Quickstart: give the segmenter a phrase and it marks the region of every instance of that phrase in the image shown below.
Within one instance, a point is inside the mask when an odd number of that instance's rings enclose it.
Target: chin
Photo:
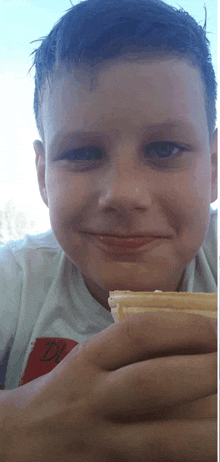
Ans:
[[[109,291],[120,290],[128,290],[136,292],[142,291],[146,291],[163,290],[159,288],[161,285],[158,280],[154,281],[147,280],[147,278],[146,277],[141,280],[135,280],[135,277],[129,277],[125,273],[124,277],[122,276],[117,278],[106,278],[105,280],[101,279],[98,284],[100,286],[105,290],[109,292]]]
[[[123,290],[128,290],[136,292],[160,290],[165,291],[175,291],[181,277],[182,273],[178,276],[174,271],[167,274],[167,268],[160,268],[160,274],[158,271],[158,266],[154,268],[152,265],[150,269],[143,265],[137,264],[136,265],[125,262],[118,264],[106,264],[102,266],[102,273],[97,274],[96,279],[96,284],[104,290],[106,291]]]

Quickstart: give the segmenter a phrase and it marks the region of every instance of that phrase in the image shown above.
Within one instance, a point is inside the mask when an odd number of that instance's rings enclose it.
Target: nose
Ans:
[[[102,210],[109,211],[118,211],[118,212],[134,210],[144,212],[152,205],[152,196],[150,174],[146,166],[141,165],[141,163],[136,160],[124,156],[111,164],[101,179],[101,185],[98,205]]]

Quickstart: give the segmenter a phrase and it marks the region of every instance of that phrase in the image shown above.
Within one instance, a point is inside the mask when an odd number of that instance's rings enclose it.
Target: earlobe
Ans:
[[[43,145],[41,141],[37,140],[36,139],[33,143],[34,150],[36,155],[35,160],[35,164],[36,166],[38,183],[41,196],[44,202],[47,206],[48,208],[48,200],[46,187],[45,174],[45,150]]]
[[[217,200],[218,196],[218,190],[217,192],[218,186],[218,174],[217,149],[218,147],[217,146],[218,130],[216,129],[214,134],[213,139],[211,151],[211,158],[212,178],[212,183],[211,198],[211,202],[215,202]]]

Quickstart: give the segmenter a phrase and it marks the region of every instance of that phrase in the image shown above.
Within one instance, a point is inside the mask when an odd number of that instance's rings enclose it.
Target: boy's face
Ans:
[[[40,191],[44,202],[49,208],[52,229],[58,242],[72,262],[80,268],[90,292],[107,308],[108,290],[152,291],[156,289],[172,291],[177,289],[185,268],[197,253],[206,235],[209,222],[209,204],[216,199],[216,169],[215,164],[216,140],[210,148],[204,98],[203,85],[198,71],[183,60],[168,59],[148,61],[139,61],[128,58],[116,59],[109,64],[103,64],[96,72],[94,85],[91,92],[89,75],[74,71],[64,72],[53,82],[51,95],[47,85],[43,98],[42,117],[45,139],[45,146],[39,140],[34,143]],[[144,236],[142,247],[130,247],[121,241],[108,242],[101,239],[105,234],[113,236]]]

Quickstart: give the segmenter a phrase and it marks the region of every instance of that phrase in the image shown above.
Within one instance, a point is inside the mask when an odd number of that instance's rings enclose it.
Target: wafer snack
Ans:
[[[128,290],[124,291],[115,290],[117,291],[110,291],[108,301],[115,322],[122,320],[128,316],[138,313],[163,311],[164,312],[183,312],[191,314],[197,314],[213,318],[217,318],[217,293],[201,293],[179,292],[163,292],[159,291],[151,292],[133,292]]]

